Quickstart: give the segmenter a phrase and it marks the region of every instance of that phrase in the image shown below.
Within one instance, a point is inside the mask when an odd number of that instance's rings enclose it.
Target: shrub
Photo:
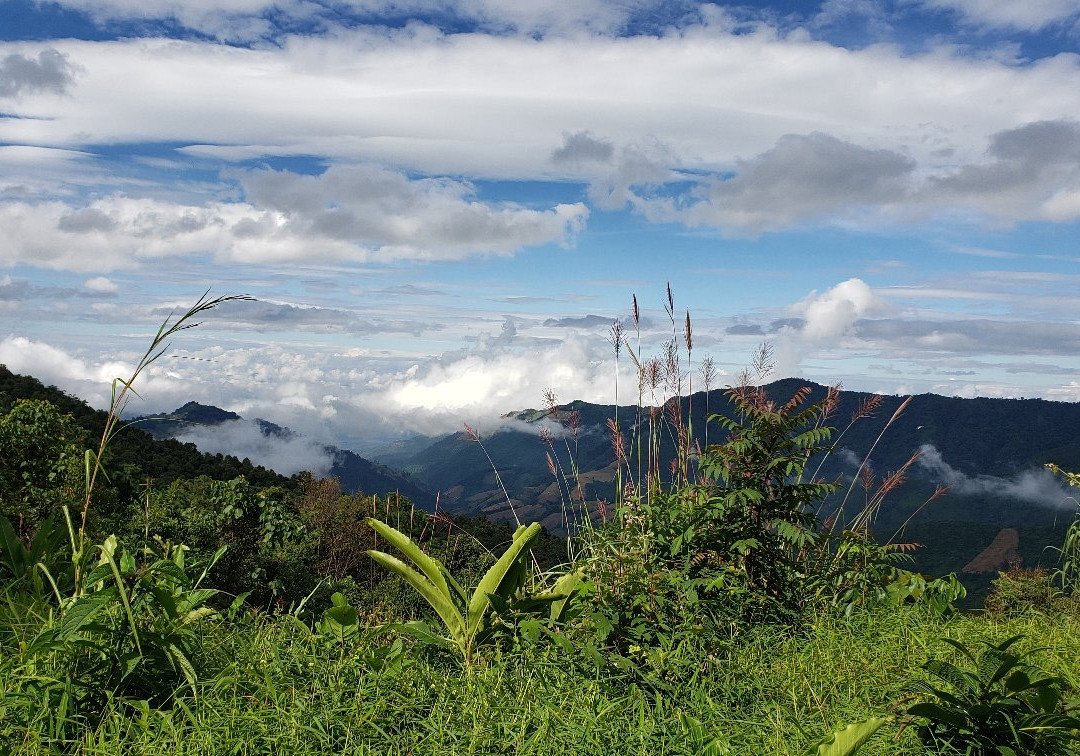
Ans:
[[[984,608],[989,613],[1003,615],[1016,615],[1029,610],[1052,611],[1063,608],[1073,602],[1056,586],[1053,573],[1043,568],[1026,569],[1014,568],[999,573],[998,577],[993,581],[992,589],[984,602]]]

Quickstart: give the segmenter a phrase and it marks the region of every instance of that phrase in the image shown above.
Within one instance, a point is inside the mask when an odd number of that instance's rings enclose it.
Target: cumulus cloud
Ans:
[[[851,278],[820,294],[814,292],[795,308],[801,312],[804,322],[802,329],[803,336],[812,342],[828,343],[851,332],[859,319],[892,311],[893,307],[875,294],[865,282],[857,278]]]
[[[9,335],[0,342],[0,362],[13,372],[33,376],[47,385],[54,385],[71,394],[78,396],[95,408],[107,409],[111,402],[112,382],[116,378],[127,379],[131,374],[135,365],[120,361],[84,359],[45,342],[33,340],[21,336]],[[135,387],[141,393],[152,394],[167,401],[183,396],[183,384],[156,369],[143,374]],[[138,403],[137,397],[133,397],[133,405]]]
[[[735,160],[730,170],[707,178],[691,175],[680,177],[691,188],[681,193],[669,190],[680,178],[664,167],[672,160],[626,159],[607,179],[595,181],[590,195],[602,207],[617,207],[629,202],[651,220],[717,228],[729,235],[756,235],[806,224],[831,225],[901,224],[942,214],[1000,225],[1026,220],[1072,222],[1080,216],[1080,123],[1065,119],[1027,123],[989,135],[986,152],[968,161],[934,168],[896,150],[865,147],[824,133],[783,135],[774,146],[753,157]]]
[[[895,307],[878,295],[861,279],[851,278],[821,293],[814,291],[803,300],[792,307],[798,317],[782,322],[774,322],[773,329],[776,333],[775,369],[779,376],[797,376],[802,362],[809,351],[834,348],[856,335],[856,325],[865,318],[893,312]]]
[[[611,142],[595,138],[592,134],[586,131],[571,133],[564,133],[562,145],[551,154],[551,161],[556,164],[577,164],[591,162],[605,163],[611,161],[614,154],[614,147]]]
[[[456,260],[479,254],[511,254],[525,247],[553,243],[568,245],[584,226],[589,211],[581,204],[560,204],[548,210],[536,210],[511,203],[488,203],[475,199],[471,185],[451,179],[411,179],[395,171],[363,166],[332,168],[318,177],[262,170],[246,177],[247,202],[211,202],[200,206],[115,194],[79,207],[60,201],[0,203],[0,226],[4,227],[8,241],[0,250],[0,264],[25,264],[71,270],[116,270],[153,258],[211,254],[221,261],[252,263],[299,261],[385,262],[403,260]]]
[[[853,209],[887,205],[903,200],[917,164],[911,158],[890,150],[865,148],[823,133],[785,135],[772,148],[751,159],[736,161],[733,177],[712,180],[701,189],[701,199],[686,210],[672,206],[671,217],[695,225],[707,225],[753,233],[786,227],[808,220],[819,220],[846,214]]]
[[[931,177],[922,195],[923,200],[940,207],[958,206],[969,207],[993,217],[1010,222],[1027,219],[1036,219],[1066,222],[1080,218],[1080,131],[1080,122],[1059,120],[1034,122],[993,134],[984,161],[961,166],[950,174]]]
[[[54,94],[65,94],[74,80],[75,68],[64,54],[55,49],[49,48],[40,51],[35,58],[19,53],[12,53],[0,58],[0,97],[17,97],[23,94],[46,92]]]
[[[254,464],[263,466],[287,476],[304,471],[310,471],[320,477],[328,474],[333,463],[332,456],[323,445],[309,439],[296,435],[286,438],[276,435],[265,435],[257,422],[245,420],[232,420],[216,425],[190,427],[176,437],[180,442],[193,443],[201,452],[228,454],[241,458],[249,458]]]
[[[1067,487],[1048,470],[1041,468],[1024,471],[1010,478],[1005,478],[987,475],[969,476],[949,465],[934,445],[927,444],[920,447],[921,455],[917,463],[921,467],[937,481],[949,487],[950,491],[962,495],[1013,499],[1052,508],[1075,508],[1076,503]]]
[[[104,277],[94,277],[84,281],[84,287],[92,293],[105,295],[114,294],[119,290],[117,284],[108,278]]]
[[[568,243],[573,234],[581,230],[589,213],[583,204],[559,205],[549,211],[536,211],[510,203],[494,204],[476,201],[474,188],[466,182],[445,178],[410,179],[399,172],[372,166],[333,166],[317,177],[278,171],[261,171],[249,175],[244,181],[248,201],[281,215],[294,234],[409,251],[418,258],[485,252],[506,253],[522,247],[558,241]]]

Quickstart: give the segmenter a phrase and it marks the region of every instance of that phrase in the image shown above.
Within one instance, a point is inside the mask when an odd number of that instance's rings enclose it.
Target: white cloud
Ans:
[[[50,93],[54,95],[63,95],[72,83],[75,71],[65,55],[51,47],[38,51],[36,58],[22,53],[12,52],[0,59],[0,98],[16,98],[25,93]]]
[[[249,202],[212,202],[199,206],[116,194],[77,207],[60,201],[0,203],[0,223],[8,237],[0,250],[0,264],[21,264],[81,271],[115,271],[154,258],[210,254],[222,262],[258,263],[292,261],[387,262],[401,260],[457,260],[477,254],[511,254],[524,247],[552,243],[569,244],[585,223],[589,211],[581,204],[562,204],[543,211],[508,203],[496,204],[476,201],[468,184],[450,179],[409,179],[398,172],[363,166],[333,168],[317,178],[282,172],[260,172],[247,177]]]
[[[617,148],[645,144],[651,137],[668,146],[676,163],[665,168],[722,169],[772,149],[784,135],[820,132],[868,150],[891,149],[930,169],[943,162],[942,149],[953,150],[948,164],[970,162],[986,148],[988,135],[1032,121],[1068,118],[1080,111],[1080,65],[1064,55],[1018,68],[993,60],[962,60],[946,47],[914,56],[881,45],[853,51],[795,37],[781,38],[769,30],[735,35],[720,27],[702,27],[662,37],[618,38],[580,35],[547,39],[442,34],[412,27],[397,32],[362,30],[321,37],[284,39],[280,46],[246,49],[205,43],[142,39],[107,42],[57,41],[55,47],[86,69],[66,98],[27,96],[16,112],[33,118],[7,119],[0,126],[0,139],[7,143],[67,147],[86,144],[88,135],[97,143],[173,142],[205,146],[200,154],[220,157],[298,154],[366,160],[405,167],[430,175],[465,175],[515,178],[559,175],[549,156],[564,146],[564,135],[587,132]]]
[[[1080,217],[1080,123],[1070,120],[1058,120],[1027,123],[992,135],[985,158],[940,175],[931,176],[918,199],[936,208],[969,207],[983,214],[1009,223],[1021,220],[1048,220],[1067,223]]]
[[[13,372],[33,376],[47,385],[54,385],[69,393],[79,396],[95,408],[107,409],[111,401],[112,381],[117,378],[127,379],[133,371],[133,365],[117,361],[87,361],[50,344],[10,334],[0,342],[0,363],[5,365]],[[168,382],[146,376],[136,388],[141,392],[152,384],[155,391],[165,388]]]
[[[987,496],[1028,502],[1051,508],[1075,508],[1076,502],[1068,488],[1046,469],[1038,468],[1024,471],[1010,478],[987,475],[970,476],[950,466],[935,446],[927,444],[920,447],[920,456],[917,464],[929,472],[936,482],[948,486],[950,491],[967,496]]]
[[[879,296],[862,279],[852,278],[838,284],[822,293],[812,292],[803,300],[789,308],[797,317],[789,324],[783,324],[775,336],[775,369],[778,376],[797,376],[807,355],[814,352],[838,348],[856,337],[856,326],[860,320],[895,312],[894,306]]]
[[[86,280],[84,283],[85,288],[94,293],[103,294],[110,294],[118,292],[119,288],[113,281],[105,277],[96,277]]]
[[[751,159],[736,161],[732,178],[708,181],[700,191],[702,198],[686,210],[672,208],[669,217],[694,225],[706,225],[752,233],[791,226],[805,220],[820,220],[868,207],[885,206],[900,202],[909,192],[916,164],[911,158],[891,150],[865,148],[821,133],[806,135],[791,134],[781,137],[775,146]]]
[[[804,337],[813,343],[830,343],[850,333],[858,320],[865,317],[883,314],[894,310],[887,302],[874,294],[871,288],[862,280],[853,278],[840,283],[821,294],[814,292],[794,308],[803,317],[805,322],[801,330]]]
[[[232,420],[217,425],[191,427],[175,438],[181,442],[194,443],[199,450],[208,453],[230,454],[241,459],[248,458],[255,464],[269,468],[287,476],[306,470],[318,476],[328,475],[334,460],[322,444],[297,435],[286,438],[264,434],[256,422],[248,420]]]
[[[482,201],[461,177],[584,181],[594,204],[608,210],[629,204],[654,221],[674,221],[746,235],[808,223],[902,222],[952,210],[965,220],[1069,222],[1080,216],[1080,130],[1080,58],[1062,55],[1021,66],[998,60],[963,58],[946,46],[913,55],[881,44],[853,51],[764,28],[737,35],[720,22],[657,37],[448,35],[429,28],[339,30],[330,36],[288,37],[275,46],[234,47],[206,42],[142,39],[103,42],[55,41],[55,51],[82,71],[65,96],[27,90],[0,125],[0,162],[32,161],[0,185],[1,197],[64,196],[61,181],[35,176],[36,164],[68,171],[78,193],[96,200],[4,203],[0,220],[17,230],[13,244],[0,251],[0,262],[28,260],[77,268],[69,237],[55,232],[61,215],[71,230],[87,233],[88,253],[115,267],[130,259],[208,251],[231,260],[459,259],[475,252],[507,254],[523,246],[563,240],[579,229],[589,213],[580,202],[539,209]],[[130,180],[117,191],[117,179],[92,161],[73,159],[100,144],[178,143],[178,157],[215,162],[279,155],[320,156],[332,166],[317,177],[270,170],[230,174],[248,191],[247,202],[224,201],[236,184],[222,182],[197,200],[162,197],[162,190]],[[31,56],[27,43],[2,43],[0,55]],[[239,1],[230,12],[255,12],[264,6]],[[544,15],[542,5],[526,4],[519,12]],[[181,13],[180,4],[164,4],[164,15]],[[116,12],[134,11],[134,4],[117,3]],[[196,3],[182,12],[210,12]]]
[[[1066,24],[1080,17],[1080,10],[1074,0],[920,0],[923,5],[929,8],[955,11],[966,21],[974,25],[995,28],[1007,28],[1035,32],[1051,26]]]

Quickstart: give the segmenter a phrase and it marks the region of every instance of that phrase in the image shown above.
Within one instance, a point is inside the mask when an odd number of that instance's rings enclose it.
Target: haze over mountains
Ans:
[[[1042,466],[1051,461],[1066,469],[1080,469],[1080,405],[1042,400],[960,399],[927,394],[916,396],[882,436],[881,431],[903,399],[885,396],[878,410],[843,430],[868,394],[844,391],[831,422],[837,428],[836,449],[820,469],[821,477],[848,482],[872,446],[869,464],[876,481],[902,466],[915,451],[921,453],[904,486],[889,497],[876,526],[887,538],[942,484],[950,488],[948,495],[931,503],[900,535],[934,547],[923,550],[918,562],[930,568],[960,569],[1003,528],[1019,528],[1019,552],[1026,562],[1039,561],[1043,547],[1053,541],[1048,531],[1063,526],[1073,507],[1068,490]],[[549,451],[563,472],[578,468],[588,501],[613,500],[614,464],[607,419],[615,417],[615,406],[574,402],[560,407],[558,418],[543,410],[524,410],[505,417],[503,426],[483,438],[483,449],[465,431],[432,437],[417,436],[374,452],[371,462],[348,451],[313,443],[265,420],[248,423],[232,413],[191,403],[165,419],[140,419],[140,425],[156,435],[193,441],[205,450],[217,450],[229,443],[245,443],[232,451],[269,465],[291,452],[290,465],[303,458],[303,450],[319,449],[320,472],[339,476],[348,490],[396,487],[422,505],[430,506],[438,494],[440,509],[504,519],[538,520],[554,531],[565,530],[566,481],[552,475],[546,459]],[[730,415],[734,409],[722,389],[683,398],[683,410],[692,420],[699,441],[705,441],[706,411]],[[812,385],[811,401],[823,395],[826,387],[791,378],[769,385],[771,397],[785,401],[799,386]],[[629,438],[637,422],[648,422],[634,406],[618,408],[619,423]],[[577,412],[579,427],[574,433],[566,425],[569,413]],[[710,423],[708,441],[720,441],[719,428]],[[863,493],[857,485],[851,494],[855,506]],[[550,446],[539,437],[542,428],[553,438]],[[251,444],[253,434],[262,448]]]
[[[212,406],[189,402],[168,415],[143,416],[135,420],[135,425],[157,439],[171,439],[194,444],[203,452],[230,454],[243,458],[249,458],[284,475],[307,471],[319,476],[332,476],[339,479],[344,491],[383,495],[396,492],[408,498],[419,506],[429,510],[434,508],[435,496],[427,487],[401,472],[368,460],[350,451],[303,437],[286,428],[263,419],[247,420],[235,413]]]

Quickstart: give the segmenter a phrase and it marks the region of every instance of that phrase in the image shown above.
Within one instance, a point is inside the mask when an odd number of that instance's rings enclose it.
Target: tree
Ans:
[[[0,418],[0,514],[16,522],[21,521],[23,529],[32,529],[51,514],[55,514],[63,504],[77,504],[84,493],[84,475],[82,460],[85,443],[84,432],[77,425],[71,415],[61,413],[54,405],[42,400],[18,400],[7,414]]]

